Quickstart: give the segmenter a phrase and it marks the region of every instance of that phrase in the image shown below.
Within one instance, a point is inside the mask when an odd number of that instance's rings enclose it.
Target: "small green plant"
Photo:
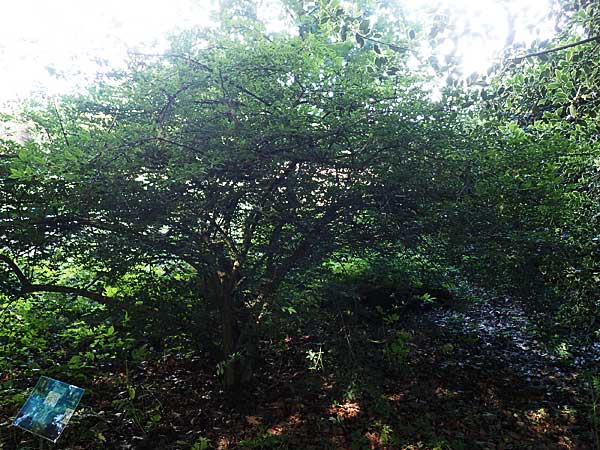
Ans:
[[[193,445],[190,450],[206,450],[210,448],[211,444],[211,440],[203,436],[200,436]]]
[[[392,434],[392,428],[388,425],[383,425],[381,428],[380,435],[380,439],[383,445],[386,445],[392,442],[393,435]]]
[[[447,343],[443,345],[442,345],[440,349],[441,353],[445,355],[449,355],[453,354],[455,350],[455,346],[451,343]]]
[[[147,422],[147,427],[150,428],[157,425],[161,422],[162,418],[162,416],[160,413],[158,408],[153,409],[155,410],[149,411],[149,419]]]
[[[131,382],[128,361],[125,359],[125,389],[120,398],[113,400],[112,404],[117,408],[125,413],[127,417],[131,418],[141,431],[145,434],[160,423],[163,418],[161,413],[162,409],[162,405],[155,395],[148,388],[141,385],[137,387]],[[158,401],[153,405],[147,400],[152,397]]]
[[[376,309],[382,317],[383,322],[387,325],[393,325],[400,320],[401,316],[398,312],[386,312],[382,307],[378,305]]]
[[[398,330],[391,341],[387,343],[384,349],[384,356],[387,362],[393,367],[403,366],[409,362],[410,351],[408,343],[412,336],[407,330]]]
[[[150,353],[147,344],[142,345],[142,346],[135,348],[131,351],[131,356],[133,361],[136,362],[140,362],[145,360],[149,357]]]
[[[290,305],[286,306],[282,306],[281,308],[282,312],[286,313],[290,315],[295,314],[297,314],[297,310],[292,306],[288,306]]]
[[[241,353],[240,352],[236,352],[232,354],[228,356],[228,358],[220,362],[216,365],[216,372],[217,376],[223,376],[225,372],[225,368],[230,364],[234,363],[237,359],[241,357]]]
[[[307,354],[306,357],[309,362],[309,370],[314,371],[324,370],[323,353],[321,346],[317,352],[311,349],[307,350]]]
[[[328,418],[330,419],[327,419],[333,423],[333,424],[337,426],[341,426],[344,422],[345,421],[345,417],[341,415],[335,415]]]
[[[425,292],[427,293],[421,294],[423,295],[418,296],[419,300],[424,304],[428,304],[427,305],[435,303],[436,299],[437,298],[431,295],[432,294]]]
[[[361,397],[362,393],[362,384],[359,375],[355,373],[352,377],[351,381],[349,385],[344,393],[344,399],[348,401],[354,401]]]
[[[554,350],[556,354],[561,360],[565,362],[569,361],[572,357],[573,356],[571,352],[569,350],[568,344],[564,342],[561,342],[556,345]]]
[[[397,443],[397,438],[394,436],[392,427],[386,424],[384,424],[380,421],[375,421],[371,427],[378,433],[381,444],[385,446]]]
[[[129,392],[129,398],[121,399],[116,399],[112,401],[113,406],[118,409],[124,412],[127,416],[127,417],[131,418],[141,431],[142,431],[143,435],[147,433],[146,427],[143,426],[144,420],[144,412],[134,404],[131,398],[131,392]]]

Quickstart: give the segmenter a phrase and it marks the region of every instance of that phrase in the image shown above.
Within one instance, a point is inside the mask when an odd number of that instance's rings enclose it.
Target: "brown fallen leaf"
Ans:
[[[259,417],[255,416],[246,416],[245,418],[247,423],[252,426],[257,427],[261,425],[262,423],[261,419]]]

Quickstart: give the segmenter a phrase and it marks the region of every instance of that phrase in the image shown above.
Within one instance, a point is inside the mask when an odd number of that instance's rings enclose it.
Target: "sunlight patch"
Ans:
[[[331,405],[327,412],[331,415],[334,415],[341,419],[348,419],[356,417],[360,412],[360,405],[355,402],[345,401],[344,403]]]

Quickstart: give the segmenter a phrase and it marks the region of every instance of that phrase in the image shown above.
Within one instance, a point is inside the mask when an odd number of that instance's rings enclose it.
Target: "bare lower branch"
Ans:
[[[77,288],[59,285],[47,284],[28,284],[22,291],[22,295],[38,292],[57,293],[71,294],[74,295],[88,298],[102,304],[109,305],[115,305],[115,299],[107,297],[97,292],[91,291],[84,289]]]
[[[114,304],[114,300],[99,293],[85,289],[52,284],[33,284],[13,259],[4,254],[0,254],[0,261],[4,262],[15,275],[18,279],[20,283],[20,289],[16,294],[17,297],[22,297],[34,292],[49,292],[71,294],[88,298],[107,305]]]

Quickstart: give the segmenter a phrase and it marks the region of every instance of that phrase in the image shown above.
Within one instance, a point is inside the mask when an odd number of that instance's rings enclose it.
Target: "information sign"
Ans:
[[[13,425],[21,428],[52,442],[56,442],[64,430],[83,396],[84,390],[78,387],[50,378],[42,376],[38,381],[33,391],[14,420]]]

